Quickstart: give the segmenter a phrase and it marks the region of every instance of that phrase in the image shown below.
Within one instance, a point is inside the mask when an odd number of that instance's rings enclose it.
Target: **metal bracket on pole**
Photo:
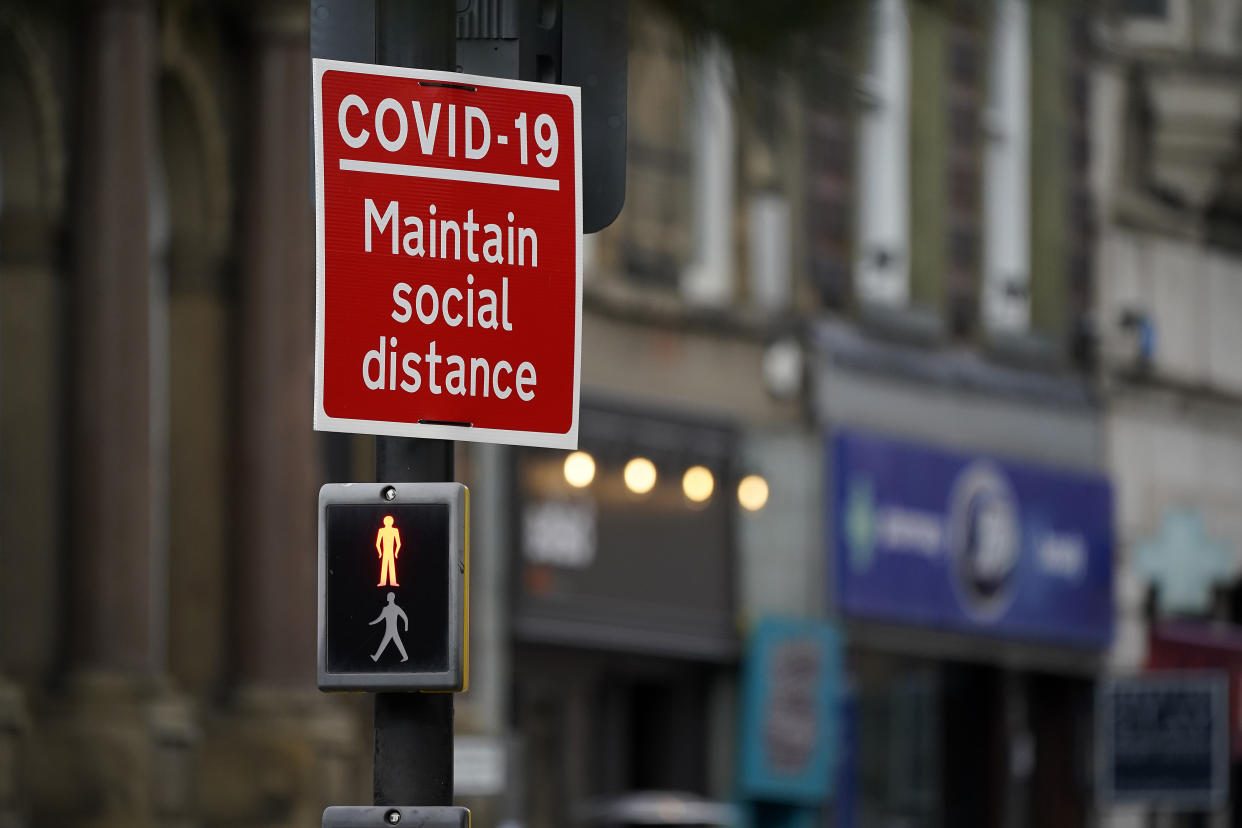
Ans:
[[[321,828],[404,828],[470,828],[470,811],[462,807],[417,807],[403,806],[399,807],[367,806],[331,806],[324,811]]]

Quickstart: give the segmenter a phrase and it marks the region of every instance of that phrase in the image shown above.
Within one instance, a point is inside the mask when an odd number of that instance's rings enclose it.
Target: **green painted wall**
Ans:
[[[1032,329],[1055,338],[1064,333],[1067,319],[1068,281],[1067,172],[1068,118],[1067,81],[1067,26],[1061,3],[1049,1],[1031,3],[1031,185],[1031,263],[1030,280]]]
[[[948,191],[947,166],[949,134],[946,102],[948,95],[947,29],[942,10],[936,4],[916,1],[908,4],[911,43],[910,128],[910,271],[912,304],[939,312],[943,309],[946,292],[948,225]]]

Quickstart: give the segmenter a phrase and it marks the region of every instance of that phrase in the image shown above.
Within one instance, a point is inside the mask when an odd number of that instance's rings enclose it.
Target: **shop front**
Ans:
[[[1242,627],[1235,623],[1184,618],[1176,619],[1153,620],[1148,630],[1148,647],[1145,673],[1154,676],[1213,678],[1223,681],[1227,698],[1225,723],[1227,748],[1228,780],[1224,786],[1225,794],[1242,789]],[[1209,795],[1176,809],[1163,807],[1157,796],[1149,796],[1146,803],[1156,810],[1179,810],[1184,824],[1202,818],[1202,813],[1209,810],[1223,811],[1220,804]],[[1236,826],[1242,823],[1242,809],[1229,808],[1228,825]]]
[[[841,427],[826,442],[830,516],[830,593],[846,630],[848,676],[855,692],[856,738],[852,777],[841,780],[859,825],[961,826],[1074,826],[1088,824],[1092,806],[1091,746],[1094,686],[1113,633],[1113,528],[1111,487],[1103,477],[1081,469],[1009,459],[1003,453],[953,449],[878,432]]]
[[[730,777],[739,645],[736,619],[734,549],[736,433],[728,424],[646,410],[583,404],[578,453],[525,449],[514,452],[515,560],[512,622],[513,728],[519,740],[521,811],[531,826],[579,824],[590,813],[602,813],[636,792],[671,791],[712,801],[726,797]]]

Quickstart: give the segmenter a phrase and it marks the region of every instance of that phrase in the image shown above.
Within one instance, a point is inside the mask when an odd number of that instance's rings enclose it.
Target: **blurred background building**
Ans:
[[[739,819],[756,825],[1035,826],[1209,824],[1097,798],[1095,696],[1107,676],[1175,666],[1242,676],[1242,601],[1237,590],[1242,523],[1242,227],[1242,5],[1233,0],[939,0],[742,3],[630,0],[627,204],[614,225],[586,239],[580,453],[457,444],[458,477],[473,489],[472,689],[457,700],[457,792],[481,824],[572,825],[622,793],[671,789],[734,805]],[[373,439],[311,431],[313,266],[309,150],[309,4],[178,0],[7,1],[0,16],[0,826],[287,826],[316,824],[323,806],[370,801],[370,699],[315,691],[315,493],[320,482],[374,479]],[[1231,805],[1211,825],[1242,819]]]
[[[1242,520],[1242,364],[1238,361],[1240,329],[1231,315],[1242,290],[1242,195],[1239,190],[1240,56],[1239,4],[1226,2],[1170,3],[1127,3],[1099,27],[1092,132],[1094,190],[1099,193],[1097,265],[1101,275],[1097,314],[1100,334],[1101,382],[1109,398],[1107,423],[1109,464],[1116,488],[1118,547],[1118,633],[1112,661],[1116,672],[1177,668],[1226,673],[1230,686],[1229,741],[1234,801],[1240,786],[1239,669],[1242,663],[1238,594]],[[1242,819],[1234,804],[1231,825]]]

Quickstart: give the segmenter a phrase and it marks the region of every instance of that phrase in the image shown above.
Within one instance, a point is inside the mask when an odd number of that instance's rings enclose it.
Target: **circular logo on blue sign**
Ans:
[[[1008,481],[1000,469],[987,461],[976,461],[959,473],[950,495],[947,545],[953,583],[960,602],[969,615],[980,621],[992,621],[1005,611],[1012,600],[1021,545],[1020,524],[1015,499]]]

